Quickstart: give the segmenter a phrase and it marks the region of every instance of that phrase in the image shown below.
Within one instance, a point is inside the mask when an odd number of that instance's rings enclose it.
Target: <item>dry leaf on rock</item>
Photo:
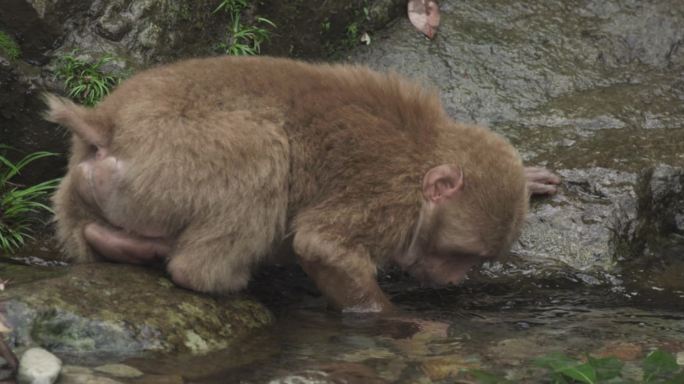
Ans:
[[[409,19],[413,25],[430,39],[434,38],[440,21],[439,4],[434,0],[408,0],[408,13]]]

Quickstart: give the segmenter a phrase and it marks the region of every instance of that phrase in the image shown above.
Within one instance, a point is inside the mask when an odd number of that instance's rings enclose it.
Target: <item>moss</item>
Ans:
[[[8,317],[15,328],[15,335],[21,343],[36,343],[75,353],[106,350],[111,353],[128,354],[149,350],[203,353],[229,346],[235,338],[268,324],[273,320],[270,314],[262,305],[240,296],[214,298],[159,283],[163,272],[144,268],[100,263],[69,268],[68,274],[15,286],[0,292],[0,301],[9,302]]]
[[[9,59],[14,60],[18,59],[21,54],[20,48],[16,42],[6,33],[0,30],[0,53],[6,55]]]

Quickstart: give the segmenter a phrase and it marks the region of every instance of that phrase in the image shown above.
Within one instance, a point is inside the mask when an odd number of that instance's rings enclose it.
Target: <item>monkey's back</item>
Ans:
[[[307,64],[286,59],[220,57],[189,60],[144,71],[125,82],[98,107],[112,117],[114,134],[113,148],[123,155],[132,150],[137,150],[141,156],[159,151],[172,151],[186,167],[196,158],[213,163],[202,153],[197,153],[198,143],[205,152],[237,151],[235,135],[242,125],[240,119],[281,131],[296,150],[291,151],[292,171],[299,172],[306,168],[312,179],[330,183],[345,178],[338,170],[331,180],[330,166],[355,177],[374,164],[400,161],[413,164],[431,150],[435,138],[434,129],[446,117],[436,94],[391,74],[381,74],[360,66]],[[244,153],[244,161],[253,161],[251,153]],[[116,144],[138,142],[135,148]],[[243,133],[259,135],[261,131]],[[222,145],[217,138],[226,139]],[[258,147],[249,152],[261,151]]]
[[[189,60],[144,71],[125,82],[98,106],[97,110],[110,117],[112,125],[112,152],[138,165],[127,179],[136,196],[153,196],[133,205],[137,210],[143,205],[149,216],[173,214],[174,227],[180,228],[199,212],[214,209],[217,215],[258,216],[267,210],[274,210],[278,228],[304,208],[330,204],[331,199],[362,205],[369,214],[387,220],[381,225],[369,219],[366,232],[368,242],[378,243],[376,231],[391,232],[388,227],[397,228],[397,236],[389,236],[388,243],[399,241],[417,214],[420,203],[420,182],[427,166],[432,162],[438,126],[448,119],[436,94],[393,74],[381,74],[360,66],[307,64],[286,59],[221,57]],[[267,193],[284,197],[287,213],[281,213],[283,203],[258,205],[267,200]],[[223,201],[255,202],[255,204],[227,205]],[[383,217],[382,211],[393,212]]]

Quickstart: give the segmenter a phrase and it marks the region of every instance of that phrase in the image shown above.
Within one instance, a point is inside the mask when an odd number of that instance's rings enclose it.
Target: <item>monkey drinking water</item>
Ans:
[[[436,94],[395,75],[381,74],[359,66],[307,64],[280,58],[222,58],[189,60],[148,70],[132,77],[94,108],[85,108],[49,95],[47,118],[71,129],[74,134],[69,169],[54,198],[57,234],[66,255],[77,261],[108,260],[137,263],[164,261],[172,280],[180,286],[203,292],[233,292],[246,286],[252,270],[289,236],[301,266],[336,308],[354,311],[389,311],[392,306],[376,283],[376,264],[394,263],[420,279],[443,284],[459,282],[472,266],[504,253],[519,234],[531,193],[553,193],[559,181],[555,175],[541,168],[525,169],[515,149],[502,137],[484,128],[456,123],[447,117]]]

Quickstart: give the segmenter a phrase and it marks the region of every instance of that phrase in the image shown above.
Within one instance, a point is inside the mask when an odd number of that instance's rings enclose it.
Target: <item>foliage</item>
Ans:
[[[350,18],[341,20],[346,20],[345,24],[340,24],[341,19],[339,17],[335,22],[328,18],[324,19],[320,26],[320,30],[326,55],[332,58],[339,58],[350,49],[362,43],[369,44],[370,40],[368,31],[372,29],[370,9],[370,5],[368,0],[363,0],[360,4],[349,8],[347,14]]]
[[[677,384],[684,383],[684,368],[680,367],[672,354],[657,349],[649,354],[642,363],[643,378],[636,382],[622,376],[622,370],[624,363],[613,357],[598,358],[587,356],[585,361],[580,361],[561,354],[551,354],[533,360],[536,365],[547,370],[549,375],[539,382],[558,384],[634,384],[638,383],[649,384]],[[480,384],[497,384],[510,383],[512,382],[492,373],[479,370],[471,370],[467,372]]]
[[[56,71],[57,77],[63,80],[69,97],[86,105],[93,106],[111,91],[121,80],[121,76],[110,73],[106,73],[101,69],[105,64],[113,60],[112,56],[106,55],[93,62],[90,62],[77,56],[77,51],[71,53],[60,57],[58,61],[58,66]]]
[[[7,55],[10,60],[14,60],[18,58],[21,54],[20,49],[16,42],[7,34],[4,32],[0,31],[0,51]]]
[[[276,28],[276,25],[268,19],[256,16],[254,20],[256,24],[252,25],[246,25],[242,24],[240,19],[242,11],[248,6],[248,0],[223,0],[213,12],[214,13],[222,11],[230,14],[230,22],[225,40],[217,46],[225,54],[237,56],[248,55],[257,55],[260,53],[261,45],[264,41],[268,41],[270,37],[270,32],[267,28],[268,26]]]
[[[239,12],[248,6],[248,0],[222,0],[218,7],[212,12],[215,13],[222,11],[232,14],[235,12]]]
[[[232,16],[232,23],[228,31],[227,42],[219,43],[219,49],[229,55],[239,56],[244,55],[256,55],[260,54],[261,44],[269,39],[270,33],[268,30],[255,25],[247,26],[241,24],[239,12]],[[275,24],[266,18],[256,17],[256,22],[269,25],[275,28]]]
[[[36,217],[37,213],[46,211],[51,212],[50,208],[43,203],[45,199],[57,186],[59,179],[50,180],[28,187],[16,184],[11,181],[27,165],[38,159],[56,155],[49,152],[36,152],[28,155],[17,162],[13,163],[5,157],[4,153],[11,148],[5,145],[0,144],[0,186],[0,251],[11,253],[23,245],[27,238],[32,238],[30,226],[41,222]]]
[[[586,362],[580,362],[561,354],[552,354],[547,356],[541,357],[535,360],[535,364],[541,367],[550,370],[552,378],[551,382],[556,383],[581,383],[592,384],[612,380],[620,376],[623,363],[615,358],[596,358],[588,357]]]
[[[677,363],[675,357],[668,353],[661,350],[655,350],[647,356],[643,364],[644,375],[643,380],[644,383],[684,383],[684,370]]]

